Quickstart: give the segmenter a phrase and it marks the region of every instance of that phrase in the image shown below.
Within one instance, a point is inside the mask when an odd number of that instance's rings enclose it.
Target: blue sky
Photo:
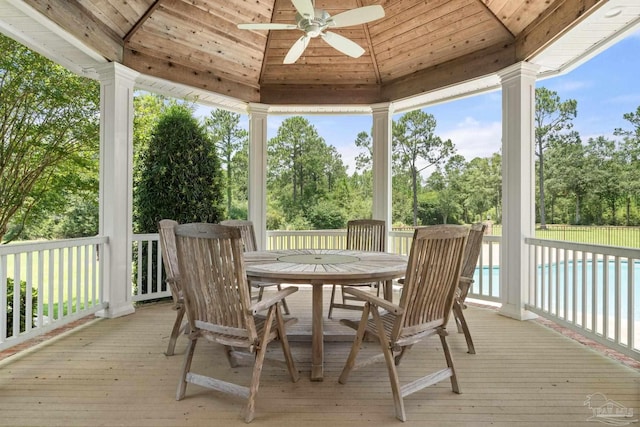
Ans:
[[[576,99],[578,116],[574,121],[574,126],[585,142],[592,137],[601,136],[613,137],[613,130],[617,127],[629,128],[629,123],[623,119],[623,114],[636,111],[640,103],[640,30],[632,34],[569,73],[560,76],[538,81],[536,87],[545,87],[558,93],[561,100]],[[468,160],[477,157],[488,157],[500,150],[501,126],[501,91],[488,93],[423,109],[434,116],[437,122],[436,134],[444,139],[451,139],[460,154]],[[347,173],[354,173],[354,159],[358,151],[353,142],[360,131],[371,132],[371,116],[331,116],[311,115],[305,116],[329,145],[333,145],[341,153],[343,161],[349,168]],[[288,116],[268,116],[268,138],[275,136],[279,125]],[[242,126],[248,125],[244,119]]]

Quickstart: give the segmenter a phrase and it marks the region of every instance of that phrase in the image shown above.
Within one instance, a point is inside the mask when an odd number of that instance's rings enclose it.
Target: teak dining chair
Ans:
[[[348,221],[347,226],[346,250],[370,251],[385,252],[385,221],[379,220],[359,219]],[[362,304],[354,304],[358,299],[344,292],[344,285],[337,284],[332,286],[332,289],[328,313],[328,318],[331,319],[334,308],[353,310],[362,310]],[[364,283],[360,285],[349,285],[352,286],[377,286],[379,296],[380,283]],[[336,302],[336,287],[340,288],[342,303]]]
[[[182,323],[185,311],[183,295],[178,283],[175,279],[179,274],[178,264],[176,250],[174,229],[178,224],[175,220],[163,219],[158,223],[159,235],[159,242],[166,279],[170,289],[173,301],[173,309],[176,310],[176,318],[171,333],[167,350],[165,354],[169,356],[173,355],[178,336],[183,329]]]
[[[251,422],[254,417],[256,398],[267,346],[272,340],[279,339],[291,379],[295,383],[299,377],[286,335],[285,323],[279,304],[284,297],[297,291],[297,287],[288,287],[258,302],[251,304],[242,252],[240,231],[236,228],[216,224],[195,223],[176,226],[175,231],[178,260],[181,275],[178,279],[182,286],[190,329],[189,339],[176,396],[177,401],[185,397],[187,382],[248,399],[244,414],[245,423]],[[252,378],[248,387],[193,372],[191,366],[195,348],[199,337],[224,345],[228,355],[240,347],[255,357]],[[267,310],[266,317],[257,315]],[[286,323],[293,323],[296,319],[288,319]]]
[[[463,311],[466,307],[465,302],[469,289],[473,282],[473,278],[478,261],[479,255],[482,249],[483,239],[486,225],[481,223],[476,223],[471,226],[464,255],[460,281],[456,293],[456,297],[453,304],[453,312],[459,333],[464,333],[468,348],[468,353],[475,354],[475,349],[471,335]]]
[[[220,222],[219,224],[238,228],[241,234],[244,252],[254,251],[258,250],[253,222],[249,220],[225,220]],[[259,301],[263,298],[264,288],[270,286],[276,286],[278,291],[282,290],[281,284],[277,283],[251,281],[250,285],[258,290],[257,300]],[[288,315],[290,312],[285,298],[282,302],[284,313]]]
[[[400,301],[397,305],[357,288],[346,287],[344,291],[365,301],[363,312],[351,350],[339,379],[340,384],[345,384],[351,371],[380,359],[378,355],[369,360],[356,364],[356,359],[366,333],[378,339],[387,367],[395,406],[396,418],[406,421],[406,416],[403,398],[437,382],[450,378],[452,388],[455,393],[460,393],[452,358],[446,340],[447,333],[446,326],[452,307],[460,275],[464,251],[469,230],[465,226],[445,225],[418,228],[415,230]],[[447,367],[401,386],[396,366],[407,350],[420,341],[435,334],[439,335],[446,360]]]

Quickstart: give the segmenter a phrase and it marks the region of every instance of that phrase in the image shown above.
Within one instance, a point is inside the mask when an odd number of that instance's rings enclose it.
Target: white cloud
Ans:
[[[501,145],[502,125],[500,121],[484,122],[480,122],[471,117],[465,117],[463,121],[456,124],[454,128],[439,133],[440,137],[444,139],[451,139],[460,154],[468,161],[478,157],[489,157],[500,150]]]
[[[554,84],[550,84],[551,88],[550,89],[560,94],[560,93],[565,94],[563,93],[570,92],[583,91],[589,88],[593,87],[593,82],[589,81],[572,80],[567,78],[562,80],[558,83],[559,82],[554,82]]]
[[[355,158],[363,151],[354,144],[348,145],[345,144],[340,147],[337,147],[337,149],[341,155],[342,160],[344,165],[347,166],[347,173],[351,175],[356,171],[356,165]]]

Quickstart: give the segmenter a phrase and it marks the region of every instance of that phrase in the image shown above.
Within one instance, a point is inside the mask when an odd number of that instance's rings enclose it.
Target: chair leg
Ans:
[[[330,301],[330,304],[328,312],[328,319],[330,319],[332,318],[332,314],[334,303],[335,296],[336,290],[337,285],[333,284],[335,285],[332,285],[332,289]]]
[[[274,319],[275,307],[271,307],[268,312],[263,333],[258,347],[256,353],[255,361],[252,374],[252,378],[250,387],[248,400],[244,415],[245,422],[248,423],[254,419],[255,413],[255,406],[259,385],[261,375],[270,333]]]
[[[450,350],[446,341],[446,331],[439,333],[441,342],[444,352],[448,368],[450,369],[451,373],[450,379],[453,392],[460,394],[460,390],[458,382],[457,383],[457,378],[451,355]]]
[[[458,301],[454,301],[453,307],[453,311],[455,319],[459,322],[460,328],[464,334],[468,349],[468,354],[476,354],[475,349],[471,335],[469,330],[468,325],[464,316],[463,309],[462,305]]]
[[[174,355],[175,347],[177,340],[178,336],[179,336],[182,329],[182,322],[185,312],[185,306],[181,305],[177,310],[176,317],[172,330],[169,341],[167,350],[165,354],[168,356]]]
[[[396,365],[392,350],[388,339],[385,332],[383,323],[377,310],[372,310],[373,317],[376,323],[376,327],[378,334],[378,338],[386,363],[391,387],[396,415],[396,418],[402,421],[406,421],[406,415],[399,379],[397,372]]]
[[[299,373],[296,367],[294,358],[293,358],[288,340],[286,333],[284,321],[282,314],[278,306],[276,312],[276,317],[278,332],[278,336],[280,340],[285,359],[291,378],[294,383],[299,380]]]
[[[282,301],[282,305],[284,313],[284,314],[289,315],[290,313],[286,300],[286,298],[283,298]],[[281,284],[277,284],[277,287],[278,291],[282,290]]]
[[[351,371],[355,365],[355,361],[358,353],[362,344],[366,329],[366,324],[368,319],[370,307],[369,303],[366,303],[364,307],[363,312],[356,334],[353,344],[346,362],[344,367],[338,380],[340,384],[345,384]]]
[[[414,345],[406,345],[408,346],[403,346],[401,349],[400,354],[396,355],[395,358],[395,365],[398,366],[399,366],[401,361],[404,356],[413,346]]]
[[[187,383],[186,378],[191,368],[191,365],[195,349],[197,342],[197,338],[191,338],[190,336],[190,340],[186,351],[179,382],[176,396],[176,400],[180,400],[184,398],[186,390]]]

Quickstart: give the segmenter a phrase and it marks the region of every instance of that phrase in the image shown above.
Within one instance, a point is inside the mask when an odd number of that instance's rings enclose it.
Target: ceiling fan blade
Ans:
[[[284,59],[283,64],[292,64],[296,62],[302,54],[306,48],[308,44],[310,39],[307,35],[303,35],[294,43],[288,52]]]
[[[385,14],[383,7],[379,5],[373,5],[369,6],[366,6],[350,10],[343,12],[331,17],[332,22],[329,26],[337,28],[363,24],[379,19],[383,18]]]
[[[361,46],[347,38],[336,33],[331,32],[327,32],[320,35],[324,41],[337,50],[349,56],[356,58],[360,57],[365,51]]]
[[[311,0],[292,0],[293,5],[297,11],[302,17],[306,16],[310,19],[314,18],[315,13],[313,4]]]
[[[244,23],[236,25],[239,29],[256,30],[279,30],[296,29],[297,25],[292,24],[276,23]]]

